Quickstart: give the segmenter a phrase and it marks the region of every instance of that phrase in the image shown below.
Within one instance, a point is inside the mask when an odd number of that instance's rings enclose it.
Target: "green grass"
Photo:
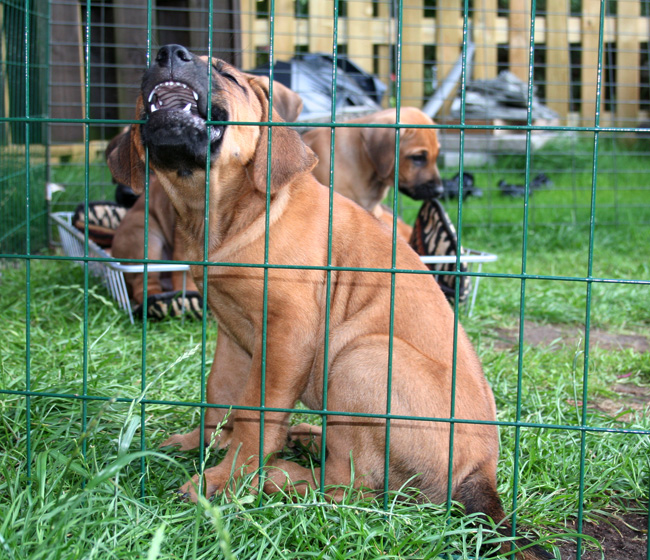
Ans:
[[[30,389],[51,395],[30,397],[30,476],[27,472],[26,397],[3,392],[0,409],[0,558],[20,559],[71,558],[323,558],[474,558],[481,545],[499,540],[491,527],[480,527],[454,509],[450,517],[443,506],[409,501],[398,493],[390,496],[388,514],[369,498],[351,491],[341,505],[326,504],[317,493],[298,499],[281,496],[256,496],[243,482],[230,503],[223,498],[194,505],[179,501],[172,491],[201,468],[199,453],[156,449],[169,434],[198,424],[199,409],[148,403],[144,417],[144,448],[141,452],[142,423],[138,399],[141,394],[142,325],[133,325],[91,277],[88,298],[87,358],[84,362],[84,301],[82,269],[68,262],[31,262],[29,279],[30,329]],[[519,434],[520,455],[515,465],[516,428],[502,426],[498,485],[508,511],[512,510],[513,481],[518,468],[517,522],[558,543],[578,512],[581,431],[523,426]],[[648,506],[648,435],[610,432],[586,433],[585,516],[589,521]],[[520,421],[572,427],[581,425],[585,350],[580,343],[533,346],[523,339]],[[519,348],[501,349],[495,328],[517,328],[520,316],[521,279],[491,277],[482,279],[474,315],[462,320],[478,350],[495,394],[501,422],[516,421]],[[146,340],[146,397],[153,400],[198,401],[203,331],[199,323],[175,321],[148,324]],[[2,269],[3,343],[0,366],[0,386],[5,390],[24,390],[26,385],[26,270],[21,266]],[[650,335],[649,285],[593,284],[591,325],[613,334]],[[527,273],[582,278],[587,274],[586,228],[536,228],[529,233]],[[618,228],[597,229],[592,277],[649,280],[648,227]],[[583,330],[587,288],[585,282],[528,279],[525,288],[525,319]],[[616,383],[650,386],[650,357],[630,349],[610,350],[590,348],[588,390],[591,405],[604,397],[620,400],[622,413],[630,408],[612,388]],[[522,231],[512,227],[464,230],[467,245],[499,254],[499,260],[485,268],[488,273],[517,274],[521,272]],[[606,429],[650,429],[647,417],[637,411],[628,416],[604,413],[593,407],[587,409],[587,426]],[[81,399],[52,396],[82,394],[85,363],[88,394],[106,399],[87,402],[85,430]],[[210,366],[216,335],[216,324],[208,322],[206,361]],[[204,465],[212,466],[219,458],[209,454]]]
[[[543,172],[552,183],[532,193],[529,200],[528,219],[530,225],[572,226],[589,224],[591,207],[594,143],[593,138],[563,134],[532,153],[529,164],[529,176],[531,180]],[[600,134],[596,179],[596,224],[650,224],[650,183],[647,177],[648,141],[625,142]],[[510,184],[524,185],[526,175],[526,159],[524,153],[498,156],[493,165],[486,167],[473,167],[467,164],[464,170],[473,174],[476,187],[482,190],[483,197],[468,197],[463,206],[463,225],[483,229],[486,225],[507,227],[520,226],[524,218],[524,199],[503,196],[498,186],[501,179]],[[406,221],[413,220],[420,205],[405,199],[401,202]],[[452,178],[458,171],[457,166],[440,170],[443,178]],[[457,201],[450,201],[446,207],[456,222]]]
[[[490,274],[519,275],[525,270],[528,275],[543,277],[526,280],[525,314],[528,319],[553,323],[584,323],[587,298],[587,278],[589,274],[589,230],[585,227],[538,227],[529,233],[527,240],[527,256],[525,264],[522,259],[523,235],[520,228],[506,228],[486,231],[468,228],[463,242],[466,246],[496,254],[499,260],[486,266],[485,271]],[[601,226],[595,230],[591,278],[617,280],[650,280],[650,246],[647,242],[649,227],[629,228],[616,228]],[[591,322],[594,327],[636,330],[648,327],[649,321],[647,310],[648,286],[634,283],[602,283],[594,282],[591,291]],[[519,316],[521,296],[521,279],[491,277],[481,279],[475,313],[477,318],[491,319],[502,325],[511,325]]]
[[[533,193],[529,205],[529,223],[536,225],[587,225],[590,217],[594,143],[593,138],[584,135],[576,136],[571,133],[561,133],[556,140],[549,142],[531,155],[529,176],[532,180],[538,173],[545,173],[553,184]],[[647,158],[650,147],[649,140],[623,141],[605,133],[600,133],[597,166],[597,205],[596,222],[602,224],[650,224],[650,183],[647,178]],[[475,185],[483,191],[483,198],[468,198],[463,210],[463,223],[469,227],[483,228],[487,226],[519,227],[523,222],[524,210],[523,199],[504,197],[497,186],[502,179],[510,183],[523,184],[525,179],[526,161],[524,154],[500,155],[491,167],[465,168],[475,175]],[[51,180],[66,187],[65,192],[54,193],[53,210],[65,210],[75,206],[84,199],[87,171],[90,200],[113,200],[114,188],[106,165],[99,162],[86,167],[82,164],[67,163],[54,165],[51,169]],[[406,221],[413,221],[420,204],[404,198],[402,202]],[[448,179],[458,172],[457,168],[442,169],[442,175]],[[457,205],[451,200],[447,205],[449,213],[456,219]]]
[[[86,185],[86,171],[88,176],[88,182],[89,196],[91,200],[114,200],[115,186],[112,182],[110,173],[106,164],[102,162],[96,162],[86,167],[83,163],[68,163],[53,165],[51,169],[52,181],[65,187],[65,191],[55,193],[53,199],[55,210],[59,209],[64,210],[69,209],[69,205],[75,206],[84,200],[84,196]]]
[[[25,226],[27,218],[26,198],[29,184],[30,216],[31,220],[30,237],[30,245],[33,250],[38,251],[47,245],[46,228],[47,214],[44,185],[45,181],[45,168],[42,157],[33,156],[29,173],[26,173],[25,158],[24,154],[16,153],[9,149],[4,149],[0,154],[0,253],[13,254],[26,252]]]
[[[242,481],[230,502],[221,497],[195,505],[179,501],[173,491],[202,468],[200,453],[157,448],[169,434],[187,430],[199,423],[199,408],[149,403],[141,416],[143,341],[141,324],[132,325],[99,284],[90,277],[85,321],[83,269],[67,261],[31,261],[29,278],[22,263],[0,269],[2,294],[2,348],[0,364],[0,559],[148,558],[332,559],[347,558],[474,558],[485,543],[494,545],[499,539],[492,527],[481,527],[454,508],[450,516],[444,506],[417,502],[398,492],[390,495],[388,512],[365,495],[349,490],[343,504],[327,504],[317,492],[300,499],[280,495],[258,496]],[[588,221],[591,193],[591,142],[569,140],[570,145],[555,143],[533,156],[531,175],[543,171],[553,180],[553,187],[536,192],[529,203],[531,229],[523,236],[523,200],[502,198],[495,184],[502,178],[523,183],[525,162],[519,155],[501,159],[495,168],[475,170],[476,184],[485,191],[483,199],[470,198],[463,206],[462,244],[498,255],[497,262],[485,265],[478,298],[471,318],[462,313],[462,323],[475,344],[496,397],[499,421],[531,423],[574,428],[582,424],[587,300],[591,328],[610,334],[650,337],[649,284],[592,282],[590,292],[584,278],[650,281],[650,198],[643,156],[614,142],[601,142],[593,255],[590,262]],[[584,512],[587,521],[632,511],[647,512],[649,435],[619,432],[650,429],[648,418],[615,390],[617,385],[632,385],[650,395],[650,355],[628,348],[606,349],[593,344],[589,347],[586,426],[608,431],[585,432]],[[498,482],[507,512],[517,496],[517,522],[556,543],[574,538],[564,528],[578,517],[581,431],[571,429],[503,426],[500,430],[501,446]],[[145,372],[146,398],[159,401],[199,401],[203,327],[195,322],[174,320],[147,324]],[[54,211],[76,205],[84,196],[83,166],[61,166],[53,169],[53,180],[66,186],[66,192],[55,194]],[[521,316],[529,324],[554,326],[561,335],[553,344],[534,345],[525,335],[521,345],[501,345],[504,329],[517,338]],[[113,191],[104,166],[89,168],[90,199],[112,198]],[[214,321],[207,322],[205,361],[209,369],[218,330]],[[26,342],[29,346],[29,381],[31,390],[42,393],[29,399],[13,392],[26,389]],[[404,203],[406,220],[415,218],[416,205]],[[208,454],[203,466],[213,466],[221,457]],[[529,274],[523,285],[525,303],[522,311],[522,280],[513,276]],[[83,407],[84,377],[90,400]],[[446,207],[455,219],[457,207],[450,202]],[[29,341],[26,334],[27,301],[29,306]],[[564,333],[579,334],[563,341]],[[609,408],[598,406],[606,398]]]

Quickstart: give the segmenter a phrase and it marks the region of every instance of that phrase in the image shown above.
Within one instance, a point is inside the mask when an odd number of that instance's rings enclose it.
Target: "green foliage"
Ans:
[[[527,176],[530,184],[539,174],[545,174],[551,182],[538,189],[532,189],[528,200],[527,219],[529,225],[554,227],[588,225],[591,218],[592,196],[596,197],[595,223],[601,225],[650,224],[650,186],[647,180],[647,145],[642,140],[631,144],[626,140],[609,137],[603,133],[599,138],[596,163],[594,168],[594,140],[583,136],[563,136],[532,152],[527,172],[525,153],[498,156],[492,165],[484,167],[465,166],[463,171],[473,173],[475,186],[483,191],[482,198],[471,196],[464,201],[462,208],[462,224],[468,228],[483,228],[490,226],[522,228],[525,216],[525,198],[504,196],[499,187],[500,182],[524,186]],[[400,194],[399,207],[405,220],[411,224],[419,209],[419,204]],[[458,202],[450,199],[445,205],[453,221],[458,221]],[[456,175],[460,169],[455,166],[441,171],[443,177],[447,179]],[[385,202],[392,207],[392,198]]]

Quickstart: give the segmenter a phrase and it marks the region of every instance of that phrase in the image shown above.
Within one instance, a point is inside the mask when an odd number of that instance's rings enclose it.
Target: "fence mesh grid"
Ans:
[[[91,263],[113,261],[89,256],[87,225],[85,258],[67,257],[46,250],[50,239],[48,212],[111,196],[114,188],[102,157],[106,144],[132,117],[139,77],[160,44],[183,41],[199,53],[212,53],[248,69],[265,62],[274,78],[274,61],[313,51],[348,55],[389,84],[387,101],[397,107],[423,104],[455,62],[461,62],[456,109],[437,120],[446,158],[442,168],[460,174],[472,169],[487,184],[482,201],[462,198],[448,202],[460,240],[467,229],[498,225],[521,228],[521,269],[520,273],[461,272],[459,256],[453,276],[508,279],[519,283],[519,348],[517,368],[517,407],[514,421],[494,421],[497,426],[514,428],[513,527],[516,523],[521,450],[519,443],[522,430],[572,430],[580,433],[580,483],[576,529],[581,531],[588,434],[616,433],[648,438],[650,430],[591,426],[587,409],[590,367],[590,326],[594,285],[650,285],[649,279],[594,277],[593,265],[596,224],[650,223],[650,206],[643,162],[647,157],[642,118],[649,108],[647,37],[636,32],[649,21],[646,2],[582,2],[581,9],[566,0],[547,8],[540,3],[485,1],[480,7],[466,2],[312,2],[221,2],[218,8],[210,1],[132,3],[35,0],[27,3],[2,0],[2,85],[0,179],[0,257],[8,263],[23,263],[26,270],[25,365],[23,390],[0,389],[2,395],[25,397],[28,478],[33,461],[30,434],[38,432],[29,415],[33,399],[73,399],[81,401],[81,433],[88,432],[89,402],[113,400],[140,406],[140,451],[147,450],[148,405],[198,407],[203,428],[207,408],[232,406],[208,403],[205,391],[209,335],[207,297],[203,299],[199,402],[148,398],[147,353],[150,328],[145,312],[142,320],[140,398],[110,398],[94,394],[89,384]],[[526,303],[531,283],[542,281],[580,283],[585,289],[581,421],[576,425],[521,421],[521,394],[524,389]],[[30,291],[30,265],[36,261],[83,261],[82,374],[80,393],[33,390],[31,376],[31,310],[36,303]],[[530,227],[534,225],[587,225],[585,275],[529,274],[527,266]],[[494,78],[501,68],[520,76],[527,93],[523,116],[510,120],[468,117],[470,81]],[[322,465],[325,461],[328,419],[355,414],[327,409],[328,340],[326,335],[322,410],[266,408],[264,357],[259,411],[263,435],[265,411],[287,412],[321,416],[323,428]],[[556,157],[564,157],[561,186],[537,205],[531,182]],[[389,359],[387,413],[370,417],[386,419],[386,441],[390,441],[391,419],[449,422],[452,449],[455,425],[465,421],[454,416],[425,418],[391,415],[391,363]],[[300,127],[332,127],[332,153],[337,129],[346,125],[337,118],[337,73],[332,69],[330,116],[300,122]],[[391,350],[395,280],[398,275],[424,273],[396,268],[397,223],[393,224],[392,268],[358,269],[391,274]],[[264,268],[264,324],[267,319],[268,272],[282,266],[269,263],[269,219],[267,210],[264,263],[244,265]],[[495,181],[500,178],[525,184],[522,199],[512,202],[501,197]],[[332,203],[330,198],[328,261],[326,267],[328,303],[333,272],[348,269],[332,266]],[[476,162],[475,138],[483,138],[483,156],[501,163],[484,172]],[[556,120],[535,118],[535,96],[558,114]],[[624,170],[616,166],[620,151],[631,152],[639,167]],[[210,265],[239,266],[205,260],[180,262],[202,265],[205,286]],[[395,195],[391,200],[394,215],[409,211],[408,204]],[[148,495],[145,455],[140,459],[142,497]],[[454,342],[458,337],[459,287],[456,281]],[[206,182],[205,223],[209,222],[209,178]],[[269,122],[269,155],[275,128],[284,124]],[[399,152],[400,124],[391,126],[396,130],[396,162]],[[389,448],[386,444],[385,484],[388,488]],[[67,191],[57,197],[51,188],[64,183]],[[537,139],[553,136],[546,152]],[[204,464],[202,428],[199,463]],[[145,251],[144,265],[167,262],[149,260]],[[372,29],[367,36],[362,25],[369,21]],[[581,557],[582,541],[577,539],[577,557]],[[267,184],[267,209],[271,202],[270,188]],[[208,116],[208,126],[221,124]],[[329,331],[329,304],[325,332]],[[451,476],[447,500],[451,500]]]

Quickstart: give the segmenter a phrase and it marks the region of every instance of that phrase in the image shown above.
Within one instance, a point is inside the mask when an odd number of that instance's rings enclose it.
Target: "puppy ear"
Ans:
[[[110,142],[106,150],[106,158],[108,166],[115,181],[131,187],[136,194],[140,194],[143,192],[145,183],[145,167],[138,152],[136,142],[139,142],[140,136],[138,125],[133,124],[125,129]]]
[[[383,179],[389,179],[394,170],[395,162],[395,140],[396,130],[392,128],[362,128],[361,133],[362,145],[366,154],[373,166],[379,177]],[[384,119],[372,124],[394,124],[394,117],[392,121]]]
[[[317,163],[318,159],[312,150],[305,145],[297,132],[286,127],[273,127],[271,142],[271,174],[270,183],[271,193],[275,193],[278,189],[292,181],[294,177],[311,171]],[[252,164],[252,174],[255,187],[264,194],[267,190],[268,150],[268,127],[262,127],[262,132],[259,139]],[[277,122],[274,117],[273,121]]]
[[[303,100],[297,93],[285,86],[279,82],[274,80],[273,83],[273,108],[285,122],[295,122],[302,110],[303,106]],[[269,78],[265,76],[257,76],[246,74],[250,80],[255,80],[266,93],[267,99],[269,95]]]
[[[255,187],[261,192],[265,193],[269,182],[272,193],[292,181],[294,177],[312,170],[319,160],[314,153],[302,140],[300,136],[296,131],[284,126],[268,127],[262,126],[254,157],[251,164],[252,177]],[[256,77],[250,81],[252,89],[257,95],[263,108],[261,121],[268,121],[268,89],[265,89],[263,81]],[[271,174],[270,181],[267,181],[268,160],[268,128],[272,128],[271,149]],[[272,122],[285,122],[274,108]]]

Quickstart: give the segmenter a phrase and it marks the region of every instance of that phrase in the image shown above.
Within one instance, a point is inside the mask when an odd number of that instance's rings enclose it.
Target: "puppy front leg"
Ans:
[[[232,405],[239,403],[251,365],[251,357],[240,347],[221,329],[218,335],[215,356],[207,382],[207,403],[214,404]],[[160,447],[175,445],[180,446],[180,450],[187,450],[196,448],[200,445],[201,427],[199,426],[190,432],[183,434],[174,434],[162,443]],[[228,411],[228,408],[207,408],[205,415],[204,444],[208,445],[216,428],[223,420]],[[222,447],[228,446],[232,432],[233,422],[231,416],[215,443]]]
[[[172,271],[172,286],[175,291],[181,291],[183,287],[183,279],[185,275],[185,287],[186,291],[194,291],[199,292],[191,274],[184,273],[181,271]],[[172,257],[174,261],[183,261],[187,259],[185,248],[185,240],[178,232],[176,228],[174,230]]]
[[[247,410],[246,407],[259,408],[261,404],[261,352],[257,352],[253,355],[250,371],[238,405],[245,408],[239,408],[232,413],[231,420],[233,429],[230,446],[226,455],[220,464],[204,471],[205,482],[203,493],[208,497],[226,488],[232,474],[234,478],[253,472],[259,466],[259,460],[261,429],[261,414],[259,410]],[[264,403],[266,407],[283,409],[293,407],[301,392],[304,367],[284,344],[274,345],[276,352],[274,356],[267,356],[265,396]],[[288,431],[289,413],[265,411],[264,416],[263,445],[263,457],[281,450],[285,444]],[[181,493],[193,501],[197,501],[198,474],[180,489]]]
[[[144,258],[144,228],[133,227],[133,235],[123,234],[113,242],[112,255],[119,259],[127,258],[138,259]],[[151,272],[146,276],[141,273],[125,273],[125,279],[130,288],[132,297],[139,305],[144,303],[144,291],[145,279],[147,283],[147,296],[164,292],[160,280],[160,272]],[[164,251],[164,239],[152,229],[149,239],[147,255],[150,260],[157,260],[165,258]]]

